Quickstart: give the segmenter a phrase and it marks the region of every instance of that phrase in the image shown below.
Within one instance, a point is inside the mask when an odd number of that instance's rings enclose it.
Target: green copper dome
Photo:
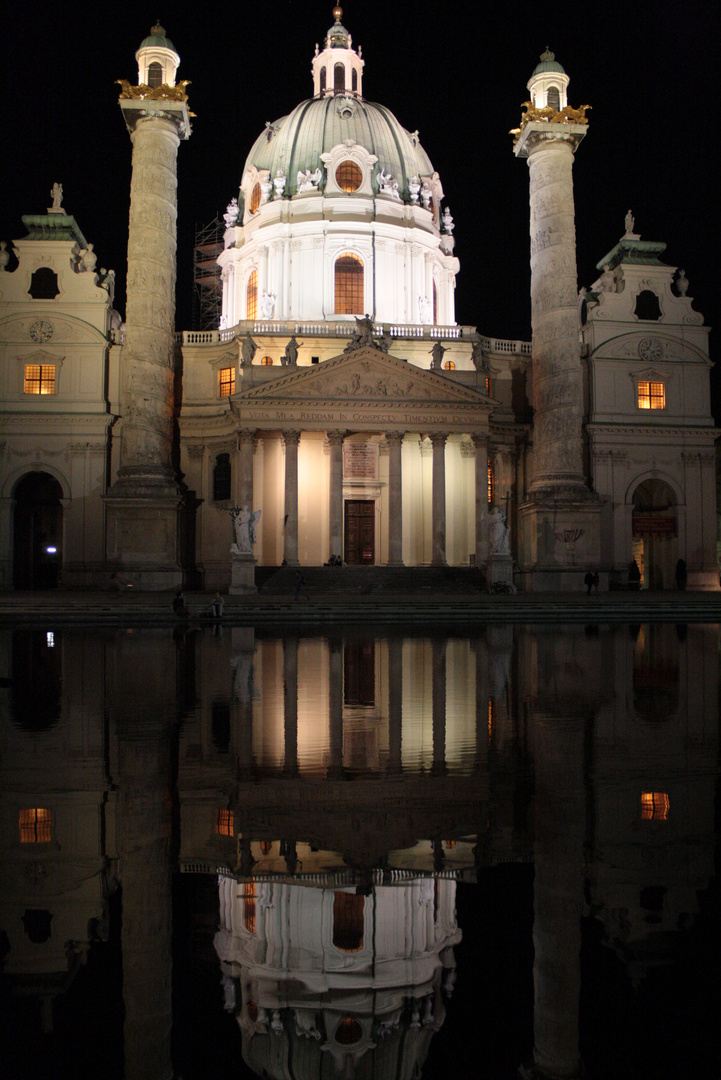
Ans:
[[[165,48],[177,53],[177,51],[171,41],[167,38],[165,29],[158,23],[151,28],[150,35],[142,41],[140,48],[152,47]]]
[[[539,62],[533,72],[532,77],[536,75],[551,71],[565,74],[565,71],[561,64],[555,60],[555,55],[550,49],[546,48],[546,50],[541,54]]]
[[[244,172],[253,164],[258,170],[268,169],[272,178],[281,170],[287,178],[286,194],[296,194],[298,171],[322,169],[321,155],[346,140],[352,140],[377,157],[376,174],[382,170],[397,180],[403,201],[409,201],[408,182],[414,176],[432,176],[434,169],[415,132],[410,134],[387,108],[354,96],[329,95],[301,102],[290,114],[269,125],[256,141],[246,160]]]

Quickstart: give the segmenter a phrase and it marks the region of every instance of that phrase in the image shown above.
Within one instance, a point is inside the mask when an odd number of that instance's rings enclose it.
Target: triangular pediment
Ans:
[[[277,403],[281,400],[289,404],[319,402],[357,406],[396,402],[408,406],[413,405],[440,404],[451,408],[470,407],[489,411],[494,407],[485,394],[434,371],[425,370],[371,346],[364,346],[350,353],[345,353],[317,365],[292,368],[282,375],[251,387],[238,395],[239,403]]]

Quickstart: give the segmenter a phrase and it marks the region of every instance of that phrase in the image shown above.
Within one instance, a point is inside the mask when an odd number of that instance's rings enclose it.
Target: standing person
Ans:
[[[184,595],[182,589],[179,589],[176,593],[172,606],[175,616],[181,618],[188,618],[191,614],[185,603]]]
[[[600,577],[598,571],[593,572],[593,588],[595,593],[598,594],[599,587],[600,581]]]

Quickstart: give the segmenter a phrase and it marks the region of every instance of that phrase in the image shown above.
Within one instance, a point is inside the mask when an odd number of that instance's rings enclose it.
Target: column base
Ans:
[[[492,553],[488,558],[486,566],[486,575],[490,593],[515,594],[517,590],[513,582],[513,561],[510,555]]]
[[[112,492],[104,497],[106,513],[106,565],[112,569],[120,569],[139,588],[158,591],[181,587],[183,583],[183,569],[181,557],[181,517],[182,497],[177,493],[153,496]]]
[[[250,553],[241,553],[231,552],[231,583],[229,589],[229,595],[245,595],[257,592],[255,581],[255,572],[256,558]]]
[[[521,591],[581,591],[584,587],[584,577],[587,572],[600,570],[601,499],[596,495],[582,500],[564,499],[536,499],[518,507],[519,536],[518,583]]]

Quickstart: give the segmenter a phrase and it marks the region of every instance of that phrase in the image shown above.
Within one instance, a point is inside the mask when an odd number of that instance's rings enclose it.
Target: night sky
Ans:
[[[421,141],[439,174],[455,221],[456,251],[461,263],[456,295],[457,322],[476,325],[485,335],[530,339],[528,204],[528,165],[514,158],[509,129],[518,125],[527,80],[547,44],[570,75],[569,104],[591,104],[589,131],[574,165],[579,286],[597,278],[596,263],[621,238],[625,212],[631,207],[642,239],[666,241],[668,263],[685,268],[696,305],[711,326],[719,326],[719,157],[714,115],[718,107],[717,76],[721,66],[717,4],[711,2],[488,4],[460,0],[450,5],[348,0],[342,20],[364,52],[364,95],[389,107],[408,130],[419,129]],[[277,0],[275,4],[207,1],[181,11],[177,2],[105,4],[28,2],[6,9],[1,62],[3,199],[0,208],[0,239],[24,236],[21,214],[46,212],[52,182],[63,183],[66,207],[97,251],[99,265],[117,270],[117,306],[123,312],[131,147],[117,103],[116,77],[137,81],[136,50],[157,16],[182,57],[178,78],[191,79],[189,107],[197,114],[192,137],[179,151],[178,329],[191,327],[193,230],[209,222],[237,194],[245,157],[266,122],[276,120],[312,94],[310,59],[333,21],[328,0]]]

